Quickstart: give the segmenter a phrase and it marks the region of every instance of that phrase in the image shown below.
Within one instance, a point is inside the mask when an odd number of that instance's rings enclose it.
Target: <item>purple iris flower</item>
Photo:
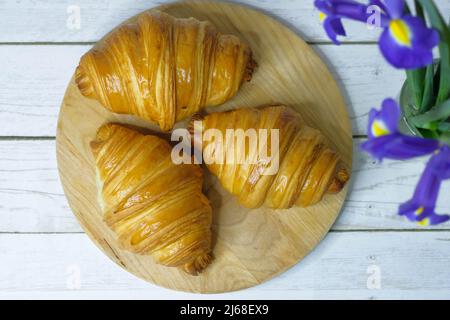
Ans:
[[[432,63],[433,59],[432,49],[439,44],[439,35],[437,31],[431,28],[428,28],[422,19],[405,13],[405,4],[404,0],[390,0],[384,2],[385,13],[389,19],[389,24],[385,27],[379,40],[379,46],[382,53],[388,62],[397,68],[408,69],[413,69],[423,67]]]
[[[346,36],[346,33],[342,23],[341,18],[345,18],[359,21],[366,22],[369,16],[367,13],[367,6],[352,0],[315,0],[315,5],[321,12],[321,19],[323,22],[325,31],[329,37],[335,44],[340,44],[336,36]]]
[[[392,99],[387,99],[383,102],[381,112],[374,109],[370,110],[369,119],[368,140],[361,145],[362,150],[367,152],[380,161],[385,158],[398,160],[409,159],[415,157],[421,156],[435,152],[439,147],[439,141],[431,139],[426,139],[405,135],[399,132],[398,127],[398,123],[400,119],[400,109],[396,102]]]
[[[438,45],[439,41],[439,34],[436,30],[427,27],[424,21],[420,18],[405,13],[405,0],[370,0],[369,4],[362,4],[356,1],[350,0],[316,0],[315,5],[321,12],[324,23],[324,27],[329,37],[334,43],[338,44],[337,35],[345,36],[345,31],[341,19],[344,18],[368,23],[370,16],[374,13],[370,6],[377,5],[380,9],[379,15],[380,21],[380,26],[384,29],[379,40],[379,47],[386,60],[396,68],[411,69],[423,67],[432,63],[433,59],[432,49]]]
[[[384,4],[384,0],[371,0],[369,1],[370,5],[374,5],[379,7],[383,13],[386,13],[387,10],[385,5]],[[383,26],[384,28],[384,25]]]
[[[369,153],[380,161],[385,158],[392,159],[398,159],[402,160],[434,153],[429,162],[420,180],[412,199],[399,207],[399,214],[405,216],[412,221],[416,221],[421,225],[432,225],[442,223],[450,219],[450,216],[444,215],[439,215],[435,213],[435,208],[440,187],[443,180],[450,179],[450,147],[446,145],[441,145],[438,140],[420,138],[405,135],[399,132],[398,127],[398,123],[400,119],[400,109],[397,103],[392,99],[386,99],[382,105],[381,111],[372,109],[369,116],[368,140],[361,145],[361,149]]]
[[[440,149],[437,154],[433,157],[435,161],[432,164],[433,173],[440,176],[443,180],[450,179],[450,147],[447,145],[443,145]]]
[[[423,226],[439,224],[450,220],[450,215],[439,215],[435,213],[435,208],[441,184],[444,179],[450,178],[450,148],[447,146],[443,146],[429,161],[416,188],[415,192],[412,199],[400,206],[398,214],[406,216],[410,221],[416,221]]]

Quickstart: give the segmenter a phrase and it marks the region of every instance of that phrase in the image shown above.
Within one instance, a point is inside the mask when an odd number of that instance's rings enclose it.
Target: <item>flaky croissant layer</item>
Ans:
[[[255,208],[265,205],[271,208],[289,208],[294,206],[307,207],[320,201],[326,193],[337,193],[342,189],[349,178],[348,172],[337,153],[328,147],[322,134],[317,130],[305,125],[298,114],[284,106],[257,108],[245,108],[226,112],[209,114],[205,117],[194,116],[189,129],[194,130],[194,121],[201,121],[199,130],[215,129],[221,131],[223,137],[227,137],[227,129],[241,129],[245,132],[249,129],[255,129],[278,130],[278,150],[270,156],[278,155],[278,169],[274,172],[270,161],[238,161],[244,159],[258,159],[260,149],[249,146],[249,140],[235,138],[234,142],[219,140],[215,140],[202,144],[203,158],[212,155],[223,154],[227,161],[216,162],[212,161],[206,164],[208,169],[218,178],[225,189],[238,197],[240,203],[249,208]],[[258,141],[258,144],[270,145],[269,134],[266,141]],[[270,155],[271,150],[266,153]]]
[[[167,142],[156,136],[142,134],[119,125],[107,124],[98,129],[96,140],[90,144],[96,163],[99,199],[107,225],[116,233],[121,244],[125,249],[138,254],[151,255],[157,263],[172,267],[179,267],[192,275],[201,272],[211,261],[211,229],[212,214],[209,202],[202,192],[202,184],[203,178],[201,169],[194,165],[174,165],[171,159],[171,147]]]
[[[98,100],[103,106],[115,113],[131,114],[157,123],[165,131],[170,130],[175,122],[193,114],[203,107],[219,105],[235,95],[244,80],[250,80],[255,65],[249,47],[238,38],[231,35],[221,35],[209,22],[201,22],[195,19],[178,19],[159,11],[151,10],[141,14],[132,22],[121,25],[82,57],[76,72],[75,80],[81,92],[84,96]]]

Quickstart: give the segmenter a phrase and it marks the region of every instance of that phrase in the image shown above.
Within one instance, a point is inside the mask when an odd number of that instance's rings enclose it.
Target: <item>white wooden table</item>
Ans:
[[[145,283],[119,268],[98,250],[82,231],[67,205],[57,174],[54,138],[59,107],[67,84],[81,55],[105,33],[127,17],[162,3],[154,0],[0,0],[0,122],[0,298],[122,298],[197,299],[201,298],[244,299],[356,298],[361,299],[398,298],[450,298],[450,223],[431,228],[420,228],[396,215],[397,206],[410,197],[427,159],[421,159],[405,162],[386,162],[380,165],[358,151],[358,146],[365,138],[368,110],[389,96],[397,97],[404,76],[402,72],[390,68],[380,55],[376,43],[378,32],[349,22],[347,29],[349,36],[340,48],[331,44],[324,33],[311,0],[244,0],[239,2],[259,8],[283,21],[298,32],[328,63],[345,94],[353,125],[354,141],[354,158],[353,177],[347,201],[340,217],[325,240],[302,262],[277,278],[254,288],[233,293],[216,295],[198,295],[176,292]],[[450,184],[446,183],[441,192],[438,212],[450,212]],[[450,0],[437,0],[445,15],[450,15]],[[75,20],[78,10],[81,18],[79,28]]]

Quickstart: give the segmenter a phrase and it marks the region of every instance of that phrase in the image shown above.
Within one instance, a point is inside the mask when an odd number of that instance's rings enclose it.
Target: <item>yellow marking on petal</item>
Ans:
[[[374,120],[371,127],[371,130],[374,137],[378,137],[390,134],[390,132],[389,130],[383,121],[379,120]]]
[[[424,220],[418,222],[418,225],[421,226],[426,227],[424,226],[429,226],[430,222],[428,218],[427,218],[423,219]]]
[[[409,27],[403,20],[399,19],[395,19],[390,22],[389,26],[390,32],[395,41],[401,45],[409,47],[411,47],[411,42],[412,44],[411,38],[412,34],[410,29]]]
[[[319,18],[322,23],[326,18],[327,16],[325,13],[321,12],[319,14]]]
[[[417,216],[421,215],[424,211],[424,207],[420,207],[415,211],[415,215]]]

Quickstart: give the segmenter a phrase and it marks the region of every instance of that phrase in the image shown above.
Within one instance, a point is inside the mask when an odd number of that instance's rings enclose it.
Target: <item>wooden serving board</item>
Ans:
[[[205,193],[213,205],[213,254],[215,258],[210,266],[199,276],[191,276],[175,268],[170,268],[155,264],[151,257],[134,254],[121,250],[115,236],[104,223],[96,198],[97,192],[95,181],[94,161],[89,148],[89,142],[93,140],[98,127],[107,122],[127,123],[149,129],[150,133],[158,131],[156,126],[130,116],[112,114],[95,101],[82,96],[72,79],[69,85],[60,111],[57,136],[57,153],[59,170],[63,187],[71,208],[88,235],[103,252],[123,268],[143,279],[164,287],[190,292],[213,293],[232,291],[257,285],[288,269],[307,255],[327,233],[339,213],[347,192],[347,188],[337,195],[329,195],[319,204],[306,209],[274,210],[262,208],[251,211],[239,205],[234,197],[224,191],[216,179],[205,170]],[[194,17],[200,20],[209,20],[222,32],[238,35],[249,43],[259,65],[251,82],[244,84],[236,97],[219,107],[209,108],[207,112],[280,103],[296,109],[310,126],[320,129],[335,149],[339,151],[347,165],[351,168],[352,140],[349,118],[343,98],[337,85],[326,66],[312,49],[296,34],[274,19],[254,9],[229,3],[206,1],[188,1],[161,6],[157,8],[177,17]],[[186,126],[184,121],[176,126]]]

